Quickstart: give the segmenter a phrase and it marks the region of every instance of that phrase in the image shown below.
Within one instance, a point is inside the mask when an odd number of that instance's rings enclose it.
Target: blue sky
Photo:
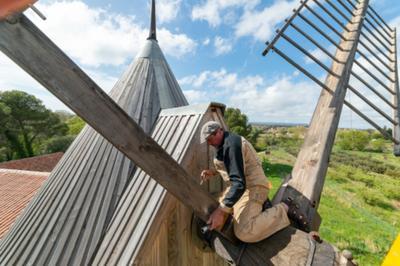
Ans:
[[[273,1],[249,0],[202,0],[198,1],[168,0],[157,0],[157,31],[159,43],[189,102],[193,104],[214,101],[221,102],[231,107],[238,107],[249,116],[250,121],[288,122],[309,123],[321,89],[297,71],[274,53],[262,58],[261,54],[265,47],[265,41],[271,40],[277,27],[281,26],[283,20],[291,14],[293,9],[299,5],[298,1],[277,0]],[[47,17],[47,21],[42,21],[29,10],[25,13],[59,46],[95,80],[107,93],[139,51],[148,34],[150,0],[117,1],[97,0],[56,1],[52,0],[41,0],[36,5]],[[51,110],[69,110],[65,106],[1,53],[0,56],[0,90],[20,89],[39,97]],[[376,0],[369,3],[393,26],[400,25],[400,3],[392,0]],[[313,72],[319,79],[324,80],[325,74],[308,60],[283,42],[279,42],[280,47]],[[345,107],[341,121],[341,127],[365,128],[370,127]],[[380,125],[390,125],[349,92],[348,100],[370,116]],[[305,44],[305,48],[329,66],[330,61],[313,47]],[[386,112],[391,113],[390,109],[365,90],[363,93]],[[333,53],[335,48],[325,42],[321,43]]]

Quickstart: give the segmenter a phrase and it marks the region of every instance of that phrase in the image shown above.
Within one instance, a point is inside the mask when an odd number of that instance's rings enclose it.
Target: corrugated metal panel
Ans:
[[[165,197],[166,191],[152,179],[138,168],[132,181],[123,196],[118,206],[110,226],[93,262],[93,265],[127,265],[132,263],[139,251],[142,245]],[[188,147],[198,129],[200,121],[207,110],[208,105],[198,105],[164,110],[163,109],[152,133],[152,137],[180,164],[185,157]]]
[[[37,195],[0,244],[0,265],[7,265],[41,265],[48,264],[52,265],[67,264],[75,265],[88,264],[105,233],[115,209],[135,170],[134,165],[94,130],[87,125],[68,150]],[[117,83],[110,94],[113,99],[134,119],[143,127],[146,132],[150,132],[161,108],[180,106],[187,103],[156,41],[148,40],[144,49],[152,51],[144,57],[138,57]],[[155,182],[149,180],[145,182]]]

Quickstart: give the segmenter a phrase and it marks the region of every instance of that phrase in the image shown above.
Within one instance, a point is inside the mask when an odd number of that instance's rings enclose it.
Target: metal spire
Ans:
[[[151,17],[151,22],[149,36],[147,39],[150,39],[157,40],[156,35],[156,13],[155,4],[155,0],[152,0]]]

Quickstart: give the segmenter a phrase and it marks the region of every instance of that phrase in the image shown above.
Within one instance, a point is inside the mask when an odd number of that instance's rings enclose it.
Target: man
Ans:
[[[263,205],[267,199],[269,190],[271,187],[264,173],[256,152],[250,143],[246,139],[235,134],[224,130],[218,122],[210,121],[203,125],[201,132],[201,142],[206,142],[216,149],[216,155],[214,159],[215,170],[208,169],[202,171],[201,178],[203,181],[208,180],[215,175],[220,174],[224,181],[230,183],[220,199],[220,206],[211,214],[207,223],[211,230],[222,228],[228,215],[233,214],[234,234],[241,240],[248,243],[257,242],[268,237],[278,231],[286,227],[290,224],[287,213],[290,206],[283,202],[264,210]]]

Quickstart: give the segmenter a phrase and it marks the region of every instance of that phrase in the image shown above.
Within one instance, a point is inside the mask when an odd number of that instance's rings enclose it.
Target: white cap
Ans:
[[[200,143],[204,143],[208,137],[218,129],[222,127],[221,126],[218,122],[214,121],[208,121],[202,126],[200,138]]]

